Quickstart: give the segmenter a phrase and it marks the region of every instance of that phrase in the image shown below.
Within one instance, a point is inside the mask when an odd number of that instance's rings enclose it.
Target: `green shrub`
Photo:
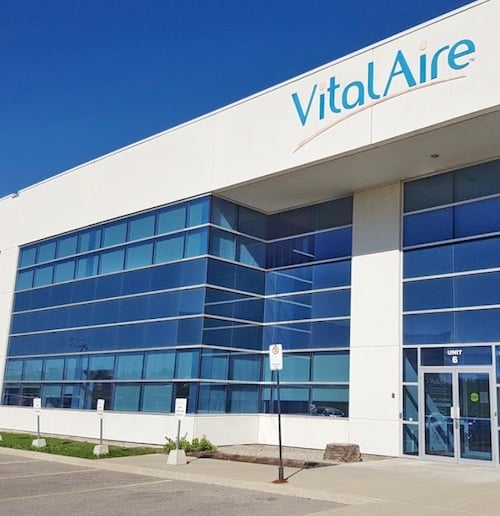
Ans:
[[[187,452],[215,452],[217,447],[212,443],[204,436],[201,438],[194,438],[191,442],[187,439],[186,434],[179,439],[179,448]],[[167,436],[166,439],[166,445],[165,443],[164,448],[165,454],[177,448],[177,444],[176,439],[172,439]]]

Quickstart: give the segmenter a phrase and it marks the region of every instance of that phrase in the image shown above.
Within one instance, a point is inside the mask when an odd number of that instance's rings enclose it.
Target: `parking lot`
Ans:
[[[161,478],[94,468],[91,462],[86,466],[49,461],[42,454],[40,459],[32,458],[32,454],[24,456],[0,452],[0,515],[18,516],[32,514],[39,516],[69,516],[103,514],[109,515],[192,514],[214,515],[237,514],[242,516],[255,514],[268,515],[274,514],[303,515],[332,510],[341,506],[335,503],[220,486]]]

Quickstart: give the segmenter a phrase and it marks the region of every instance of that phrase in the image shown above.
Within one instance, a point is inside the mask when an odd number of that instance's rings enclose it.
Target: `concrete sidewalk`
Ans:
[[[181,466],[167,466],[167,457],[163,454],[91,461],[31,452],[2,449],[6,453],[28,455],[32,458],[84,465],[91,467],[168,479],[181,480],[336,502],[347,505],[327,512],[332,514],[349,515],[405,515],[500,514],[500,470],[492,467],[444,464],[405,459],[391,459],[330,466],[304,470],[285,468],[286,484],[273,484],[279,473],[276,466],[206,459],[188,458],[189,464]]]

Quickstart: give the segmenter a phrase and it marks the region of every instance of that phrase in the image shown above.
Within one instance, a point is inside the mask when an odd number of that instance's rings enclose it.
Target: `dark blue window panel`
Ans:
[[[446,308],[453,307],[453,282],[452,278],[435,279],[407,282],[403,284],[403,289],[404,311]]]
[[[78,252],[84,252],[91,251],[100,248],[101,244],[101,235],[102,231],[99,227],[98,229],[92,229],[84,231],[79,235],[79,241]]]
[[[342,198],[316,205],[315,208],[316,213],[315,230],[320,230],[348,225],[352,224],[352,208],[353,200],[352,195],[348,197]]]
[[[37,246],[32,246],[30,247],[26,247],[20,250],[19,266],[22,267],[33,265],[36,263],[36,258]]]
[[[280,407],[282,413],[297,414],[308,414],[310,410],[309,388],[292,386],[280,387]],[[278,409],[276,387],[268,388],[267,387],[262,389],[262,394],[263,402],[262,411],[265,413],[277,413]]]
[[[158,216],[158,221],[157,234],[163,234],[184,229],[186,226],[186,219],[187,207],[186,203],[179,204],[167,207],[159,211]]]
[[[286,350],[298,349],[348,347],[350,336],[350,320],[340,320],[338,321],[324,321],[308,323],[295,323],[284,326],[267,326],[264,328],[263,343],[263,349],[267,349],[271,343],[281,343]]]
[[[155,231],[155,213],[149,213],[132,218],[129,223],[129,228],[128,241],[136,240],[150,237],[154,235]]]
[[[419,314],[403,316],[403,344],[423,344],[450,343],[454,341],[453,320],[453,313],[447,312],[442,313]]]
[[[410,246],[433,242],[449,240],[453,238],[453,208],[446,208],[410,215],[406,215],[403,222],[404,228],[404,246]]]
[[[455,306],[459,307],[466,306],[477,306],[495,304],[500,304],[500,272],[492,272],[492,273],[469,275],[471,276],[459,276],[454,279],[455,289]]]
[[[454,199],[454,180],[453,173],[446,173],[437,175],[422,179],[406,183],[404,190],[404,213],[453,203]]]
[[[238,208],[238,230],[243,233],[265,239],[267,236],[267,216],[263,214],[247,208],[240,206]]]
[[[500,193],[500,160],[477,165],[455,172],[455,200],[459,201],[472,199]]]
[[[352,251],[352,227],[335,230],[316,234],[314,238],[314,260],[324,260],[332,258],[338,258],[351,255]]]
[[[240,294],[214,289],[207,289],[205,308],[205,314],[215,315],[259,322],[263,321],[264,300],[259,298],[254,298]]]
[[[500,237],[492,237],[485,239],[468,241],[455,244],[455,271],[459,272],[469,270],[500,267]]]
[[[208,267],[208,283],[212,285],[230,288],[246,292],[250,292],[260,294],[264,294],[265,288],[265,272],[249,268],[215,260],[209,260]]]
[[[218,226],[230,229],[237,230],[238,209],[237,205],[223,199],[212,197],[211,216],[211,222]]]
[[[124,276],[121,274],[114,274],[108,276],[100,277],[95,279],[95,298],[99,299],[118,296],[122,294],[122,283],[121,278]]]
[[[500,341],[500,309],[493,309],[489,310],[479,310],[456,312],[456,333],[457,337],[456,342],[496,342]]]
[[[65,237],[59,238],[57,242],[57,250],[56,257],[60,258],[73,255],[77,253],[78,235],[70,235]]]
[[[227,385],[207,384],[200,384],[199,390],[198,409],[198,413],[226,413],[227,393]]]
[[[188,213],[188,227],[191,227],[208,223],[209,222],[210,204],[210,197],[204,197],[190,201],[189,200]]]
[[[418,352],[417,348],[409,348],[407,349],[403,349],[403,382],[418,382]]]
[[[423,276],[443,274],[453,272],[454,262],[453,244],[447,244],[438,246],[419,249],[408,250],[404,252],[403,263],[403,272],[404,278],[409,278]]]
[[[210,234],[210,245],[209,252],[211,255],[234,261],[236,260],[236,235],[228,232],[215,229],[211,229]]]
[[[500,232],[500,197],[489,199],[460,205],[455,207],[455,236],[456,238],[489,233]]]
[[[349,286],[351,282],[351,260],[345,260],[336,262],[324,264],[320,264],[312,266],[313,274],[313,288],[318,289],[343,286]]]
[[[252,355],[240,353],[233,353],[230,358],[229,379],[239,381],[260,381],[260,376],[262,357],[258,355]]]
[[[421,350],[421,362],[422,366],[445,366],[492,365],[492,351],[491,347],[482,347],[475,347],[431,348],[425,348]]]
[[[344,290],[340,290],[328,292],[320,292],[312,294],[312,318],[341,317],[350,315],[350,289],[346,289]]]
[[[349,417],[349,387],[346,385],[338,385],[336,386],[323,386],[313,387],[311,390],[311,394],[310,415],[322,417],[326,416],[341,417]]]
[[[266,264],[266,246],[264,243],[245,237],[239,236],[237,239],[237,252],[236,250],[237,261],[248,265],[265,268]]]
[[[206,318],[205,327],[203,333],[203,343],[207,345],[225,346],[243,349],[261,349],[262,337],[262,327],[254,325],[245,325]]]
[[[299,234],[313,232],[315,229],[316,215],[314,206],[309,206],[307,207],[301,208],[280,213],[270,216],[268,222],[268,235],[270,239],[280,238]]]

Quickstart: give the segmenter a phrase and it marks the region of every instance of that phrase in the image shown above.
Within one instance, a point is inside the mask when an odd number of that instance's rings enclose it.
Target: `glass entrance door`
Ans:
[[[490,375],[489,371],[479,372],[473,372],[455,370],[423,371],[423,398],[425,446],[424,455],[447,458],[454,460],[471,460],[492,461],[492,416],[490,382]]]

